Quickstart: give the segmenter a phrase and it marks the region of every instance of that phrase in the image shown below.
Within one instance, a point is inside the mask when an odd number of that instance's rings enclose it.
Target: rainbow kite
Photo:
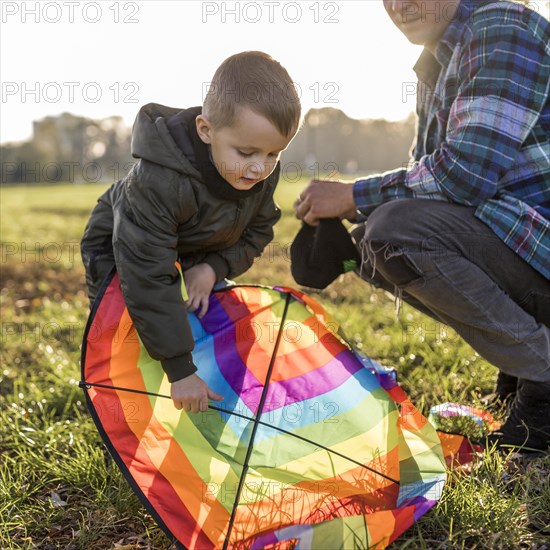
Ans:
[[[213,390],[225,396],[223,401],[209,407],[208,412],[192,414],[177,410],[169,397],[169,383],[159,363],[149,356],[136,333],[121,294],[118,276],[114,274],[95,304],[85,333],[82,360],[82,381],[90,411],[110,453],[152,516],[180,548],[320,549],[385,548],[437,502],[445,482],[446,458],[463,446],[463,438],[448,439],[450,451],[444,451],[434,427],[419,413],[398,385],[393,372],[354,352],[341,336],[336,323],[314,300],[297,291],[282,287],[232,286],[212,294],[207,315],[202,319],[189,315],[196,344],[193,356],[199,374]]]

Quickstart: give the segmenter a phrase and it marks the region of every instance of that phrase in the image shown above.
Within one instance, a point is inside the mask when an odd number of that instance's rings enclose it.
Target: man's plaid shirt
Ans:
[[[395,199],[412,198],[443,200],[476,207],[475,215],[486,224],[513,250],[549,280],[550,273],[550,22],[525,6],[506,1],[462,0],[457,12],[436,48],[435,57],[425,49],[414,68],[419,80],[417,92],[418,131],[412,159],[408,166],[381,175],[358,180],[354,183],[354,199],[359,211],[367,215],[379,204]]]

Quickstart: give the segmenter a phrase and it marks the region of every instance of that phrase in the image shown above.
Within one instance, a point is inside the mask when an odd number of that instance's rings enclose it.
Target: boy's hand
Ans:
[[[201,378],[195,374],[193,374],[176,381],[171,384],[171,397],[175,406],[178,410],[182,409],[189,412],[207,411],[208,407],[208,398],[220,402],[224,397],[211,390]]]
[[[216,275],[212,267],[206,263],[201,263],[192,267],[184,272],[184,279],[188,295],[188,299],[186,305],[188,310],[194,312],[199,310],[198,317],[201,318],[205,315],[208,309],[209,297],[216,282]]]

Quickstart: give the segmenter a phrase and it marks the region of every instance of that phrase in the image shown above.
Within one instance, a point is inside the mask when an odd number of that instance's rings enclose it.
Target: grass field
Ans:
[[[91,208],[104,186],[68,186],[1,188],[1,279],[2,335],[0,382],[0,548],[166,549],[172,546],[144,509],[104,449],[84,403],[82,391],[78,388],[80,343],[88,309],[78,243]],[[397,368],[400,382],[416,405],[425,412],[432,405],[446,401],[475,405],[493,388],[496,370],[459,339],[456,334],[405,305],[398,320],[395,315],[393,299],[380,290],[373,290],[349,273],[315,296],[340,322],[353,345],[385,365]],[[471,475],[452,472],[441,502],[390,547],[394,549],[550,548],[550,455],[523,463],[489,452]],[[289,271],[288,246],[299,225],[291,213],[291,204],[305,182],[297,184],[282,183],[277,194],[284,213],[272,245],[240,282],[295,286]]]

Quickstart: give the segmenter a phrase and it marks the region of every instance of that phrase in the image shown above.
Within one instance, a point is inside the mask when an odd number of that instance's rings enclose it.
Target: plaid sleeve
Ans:
[[[409,189],[404,185],[406,174],[406,169],[397,169],[380,175],[374,176],[364,179],[359,179],[355,181],[353,191],[355,204],[358,211],[363,214],[369,214],[375,207],[384,202],[395,199],[412,198],[416,196],[413,190]]]
[[[457,76],[456,95],[449,113],[445,139],[436,150],[412,163],[408,167],[355,182],[354,193],[358,210],[365,212],[380,203],[396,199],[411,197],[449,200],[460,204],[476,205],[495,196],[499,180],[511,169],[521,147],[536,124],[549,97],[550,64],[548,31],[530,27],[517,11],[510,10],[503,16],[502,10],[488,8],[476,12],[465,37],[464,44],[455,60]]]

